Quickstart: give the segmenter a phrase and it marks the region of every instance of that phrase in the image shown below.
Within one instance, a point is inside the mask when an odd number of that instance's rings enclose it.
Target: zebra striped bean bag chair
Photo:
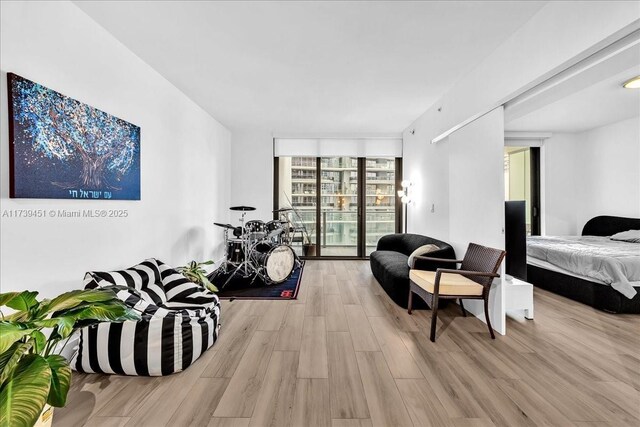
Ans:
[[[72,361],[72,367],[79,372],[147,376],[160,376],[182,371],[189,366],[217,340],[220,324],[220,305],[218,297],[213,293],[190,281],[177,271],[156,259],[149,259],[127,270],[108,272],[86,272],[84,284],[86,289],[117,285],[128,287],[117,292],[117,297],[141,313],[142,320],[119,323],[103,323],[81,329],[78,351]]]

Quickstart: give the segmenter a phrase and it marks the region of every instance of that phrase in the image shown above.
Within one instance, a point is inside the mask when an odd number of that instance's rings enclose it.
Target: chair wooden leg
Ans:
[[[489,313],[488,308],[488,297],[487,295],[484,299],[484,307],[486,322],[492,339],[495,339],[495,335],[493,329],[491,325]]]
[[[463,316],[464,317],[468,316],[466,314],[466,310],[464,308],[463,301],[464,300],[460,299],[458,300],[460,305]]]
[[[438,299],[436,295],[434,295],[432,299],[432,308],[431,306],[432,314],[431,327],[430,336],[430,340],[435,343],[436,333],[437,319],[438,303]]]
[[[408,302],[408,314],[412,314],[412,309],[413,293],[410,287],[409,291]]]

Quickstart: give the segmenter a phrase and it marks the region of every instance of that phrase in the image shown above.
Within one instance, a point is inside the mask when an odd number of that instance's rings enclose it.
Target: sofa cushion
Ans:
[[[384,268],[387,274],[396,277],[403,277],[409,274],[408,260],[408,256],[398,252],[388,251],[377,251],[371,254],[379,263],[382,268]]]
[[[414,263],[414,258],[417,256],[421,256],[427,254],[431,252],[437,251],[440,249],[437,245],[433,244],[427,244],[421,246],[416,249],[409,255],[408,260],[407,262],[409,267],[412,267]]]

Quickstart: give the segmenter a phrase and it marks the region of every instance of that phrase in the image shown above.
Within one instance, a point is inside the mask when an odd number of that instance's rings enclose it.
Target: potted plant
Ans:
[[[302,243],[303,256],[307,257],[311,257],[316,255],[316,244],[312,242],[310,235],[316,227],[312,228],[311,232],[308,231],[305,224],[301,220],[302,228],[301,226],[303,237],[303,245]]]
[[[218,288],[208,279],[208,275],[207,271],[202,266],[214,264],[214,261],[210,260],[208,261],[200,262],[192,261],[185,266],[178,267],[177,270],[182,274],[189,280],[202,286],[213,292],[219,292]]]
[[[71,379],[71,369],[68,361],[60,353],[75,331],[81,328],[102,322],[120,322],[128,320],[139,320],[140,316],[117,297],[113,289],[102,288],[91,290],[76,290],[64,293],[53,299],[37,299],[38,292],[31,291],[0,293],[0,306],[12,309],[13,313],[5,315],[0,309],[0,426],[34,426],[42,417],[43,425],[51,425],[53,407],[65,406]]]
[[[310,235],[314,232],[315,227],[313,227],[309,233],[300,213],[289,201],[292,210],[295,216],[295,221],[297,229],[302,232],[302,252],[304,257],[316,256],[316,244],[312,242]]]
[[[304,234],[305,238],[302,247],[303,252],[303,256],[307,257],[311,257],[316,255],[316,245],[313,243],[311,241],[308,234],[307,235],[306,230],[304,230]]]

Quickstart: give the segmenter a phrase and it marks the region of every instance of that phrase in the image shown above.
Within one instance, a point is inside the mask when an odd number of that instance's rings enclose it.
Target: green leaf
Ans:
[[[18,311],[9,315],[5,315],[4,317],[4,321],[6,321],[16,323],[20,322],[22,323],[27,322],[31,320],[31,316],[30,312],[26,311]]]
[[[213,260],[210,260],[206,261],[199,263],[201,265],[210,265],[214,264],[214,261]]]
[[[73,308],[83,303],[110,301],[116,298],[114,293],[110,290],[94,289],[88,290],[76,290],[64,293],[45,304],[43,304],[39,311],[39,315],[60,311]]]
[[[24,355],[30,350],[33,345],[33,340],[26,343],[19,343],[17,342],[12,345],[10,349],[0,355],[0,388],[5,382],[13,373],[23,355]]]
[[[72,333],[75,322],[74,318],[70,316],[63,316],[61,317],[55,317],[47,319],[39,320],[32,323],[34,326],[48,328],[57,328],[57,333],[60,337],[61,340],[67,337]]]
[[[69,317],[61,317],[57,318],[58,322],[57,333],[60,335],[61,339],[67,338],[73,331],[75,320]]]
[[[122,303],[111,303],[109,304],[92,304],[92,305],[69,313],[75,320],[77,322],[83,320],[91,320],[113,322],[119,322],[129,320],[139,320],[140,316],[134,311]]]
[[[47,403],[52,406],[59,407],[64,407],[69,389],[71,380],[71,369],[66,359],[59,355],[51,355],[45,358],[49,365],[51,372],[51,384],[47,400]]]
[[[0,426],[25,427],[33,426],[38,418],[47,400],[51,383],[51,370],[47,361],[39,355],[31,354],[21,359],[14,373],[0,391]]]
[[[21,311],[27,311],[38,304],[36,297],[38,294],[38,292],[32,291],[24,291],[20,292],[13,292],[2,294],[0,296],[0,306],[7,306],[16,310]]]
[[[207,279],[209,278],[204,277],[203,280],[203,285],[208,289],[213,292],[219,292],[218,288],[211,282]]]
[[[33,341],[35,345],[35,352],[39,354],[42,354],[46,346],[47,342],[47,338],[42,332],[38,330],[33,330],[30,335],[33,339]]]
[[[19,292],[10,292],[6,293],[1,293],[0,296],[0,307],[5,305],[19,294],[21,293]]]
[[[0,321],[0,354],[4,353],[7,350],[17,341],[30,334],[35,330],[28,328],[27,329],[23,328],[18,325],[2,321]]]

